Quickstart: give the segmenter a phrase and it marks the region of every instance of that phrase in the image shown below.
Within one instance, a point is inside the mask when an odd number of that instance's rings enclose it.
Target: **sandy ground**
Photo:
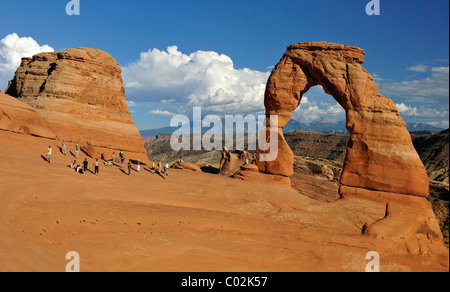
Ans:
[[[404,244],[387,240],[377,240],[361,235],[362,224],[368,220],[375,220],[384,216],[385,208],[372,202],[352,199],[329,202],[315,200],[292,190],[222,177],[217,175],[172,169],[167,180],[144,169],[139,172],[133,171],[129,177],[125,168],[100,166],[100,176],[78,174],[67,166],[73,157],[60,154],[55,141],[0,131],[0,271],[64,271],[68,261],[64,258],[69,251],[77,251],[81,259],[81,271],[230,271],[234,272],[249,271],[364,271],[369,261],[365,259],[368,251],[377,251],[381,256],[381,271],[448,271],[448,260],[429,256],[412,256],[407,253]],[[50,144],[54,150],[52,164],[45,162],[43,158]],[[93,161],[89,158],[91,171]],[[309,188],[306,181],[302,187]],[[69,151],[75,147],[69,144]],[[85,158],[81,154],[79,162]]]

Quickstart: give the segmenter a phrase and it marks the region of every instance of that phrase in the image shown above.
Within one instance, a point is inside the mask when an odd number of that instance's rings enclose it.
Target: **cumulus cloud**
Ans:
[[[316,101],[304,96],[301,101],[300,105],[294,113],[294,117],[300,119],[307,121],[313,121],[318,119],[322,117],[333,116],[345,116],[345,112],[343,108],[337,103],[331,104],[324,102],[317,103]]]
[[[165,116],[174,116],[177,114],[173,113],[170,112],[166,110],[155,109],[157,110],[153,110],[149,112],[150,115]]]
[[[139,60],[128,65],[123,68],[123,76],[128,96],[137,101],[146,102],[158,102],[167,103],[178,102],[186,104],[185,111],[191,111],[193,106],[201,106],[204,112],[232,114],[244,114],[264,110],[264,97],[265,85],[271,72],[263,72],[247,69],[236,69],[230,57],[211,51],[198,51],[189,55],[181,53],[176,46],[171,46],[165,51],[154,49],[141,53]],[[168,95],[171,99],[167,100]]]
[[[404,104],[404,103],[396,104],[396,105],[401,115],[405,117],[409,117],[430,118],[439,118],[446,117],[449,113],[448,111],[444,110],[439,110],[431,108],[428,108],[424,106],[419,107],[419,108]]]
[[[0,87],[5,87],[8,81],[12,79],[16,70],[19,66],[21,62],[21,58],[26,57],[31,57],[36,54],[43,52],[52,52],[55,50],[53,48],[47,45],[40,46],[33,38],[29,37],[20,37],[15,33],[13,33],[8,35],[0,41]]]
[[[444,121],[430,122],[427,124],[437,127],[445,128],[449,128],[449,120],[442,120]]]
[[[137,106],[135,102],[131,100],[128,100],[127,103],[128,107],[136,107]]]
[[[408,67],[407,70],[417,72],[427,72],[430,67],[426,65],[415,65],[417,66]]]
[[[381,83],[379,87],[382,94],[391,97],[399,97],[404,98],[410,102],[432,103],[441,106],[446,106],[448,109],[449,95],[449,66],[445,67],[434,67],[429,70],[431,74],[429,77],[422,79],[400,82],[391,82]]]

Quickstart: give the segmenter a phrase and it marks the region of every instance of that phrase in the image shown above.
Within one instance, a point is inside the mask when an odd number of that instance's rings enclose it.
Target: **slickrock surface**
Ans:
[[[89,170],[85,177],[66,166],[71,161],[60,153],[55,153],[50,164],[41,159],[49,145],[48,139],[0,131],[0,160],[5,166],[0,169],[0,271],[64,271],[67,264],[66,255],[69,251],[79,252],[81,271],[181,271],[188,272],[223,271],[238,272],[343,271],[364,272],[368,263],[366,253],[376,250],[380,255],[381,271],[448,271],[448,250],[436,242],[432,244],[397,238],[378,238],[361,233],[365,222],[381,220],[386,214],[385,204],[369,200],[354,198],[336,200],[337,188],[332,193],[333,202],[311,199],[331,193],[329,188],[322,190],[322,185],[329,183],[323,180],[311,183],[304,179],[302,189],[310,198],[290,189],[268,184],[234,179],[220,175],[171,169],[167,181],[157,174],[152,174],[146,166],[128,176],[126,166],[100,167],[100,176],[95,176]],[[93,160],[88,157],[89,169],[93,170]],[[56,147],[56,141],[50,141],[51,146]],[[81,152],[81,162],[86,156]]]
[[[56,139],[56,134],[48,128],[50,127],[46,120],[29,105],[3,93],[0,93],[0,130],[32,135],[52,139]]]

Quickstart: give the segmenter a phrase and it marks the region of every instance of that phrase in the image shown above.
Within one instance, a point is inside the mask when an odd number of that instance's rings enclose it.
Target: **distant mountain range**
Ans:
[[[321,133],[330,134],[330,133],[335,134],[344,134],[348,133],[346,126],[346,120],[333,120],[326,118],[322,118],[309,123],[301,120],[297,120],[291,119],[288,123],[283,129],[283,133],[288,133],[293,132],[298,130],[307,131],[313,131]]]
[[[310,123],[300,120],[291,119],[288,123],[283,129],[283,133],[290,133],[298,130],[307,131],[313,131],[326,134],[348,134],[346,127],[346,121],[344,120],[335,119],[335,120],[324,117],[314,121]],[[424,123],[408,123],[408,132],[416,134],[423,134],[435,132],[440,132],[446,129],[437,127]],[[142,137],[154,137],[160,134],[173,134],[173,132],[180,128],[167,127],[162,128],[146,130],[140,132]],[[202,128],[202,132],[206,132],[210,128]],[[192,127],[192,121],[191,123],[191,129]],[[222,124],[225,125],[224,121]]]

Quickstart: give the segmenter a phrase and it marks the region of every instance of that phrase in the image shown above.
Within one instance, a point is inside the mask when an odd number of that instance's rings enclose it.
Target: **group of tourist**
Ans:
[[[88,166],[90,165],[86,157],[80,166],[77,162],[77,160],[73,160],[68,166],[76,171],[76,173],[82,174],[86,176],[87,171],[89,171]],[[153,159],[151,171],[153,174],[157,172],[164,178],[162,179],[167,179],[169,167],[169,163],[164,164],[164,172],[162,172],[162,163],[159,159],[158,166],[158,171],[156,168],[156,161]],[[116,159],[115,152],[112,155],[112,160],[105,160],[104,165],[107,166],[115,166]],[[100,163],[98,157],[93,164],[94,168],[94,173],[97,177],[99,174],[99,167]],[[47,162],[51,163],[53,149],[49,145],[47,152]],[[62,142],[61,152],[63,155],[67,155],[67,143],[64,139]],[[79,153],[80,147],[78,143],[75,147],[75,154],[71,154],[77,159],[79,158]],[[125,164],[125,157],[123,151],[119,152],[120,163],[123,165]],[[129,159],[127,164],[128,168],[128,175],[131,175],[132,165],[131,159]],[[136,171],[140,173],[141,163],[139,159],[137,162],[137,167]],[[180,166],[183,160],[180,156],[179,161]]]
[[[88,169],[89,162],[88,161],[86,157],[82,164],[82,166],[78,164],[76,160],[73,160],[69,166],[69,167],[73,169],[78,173],[82,174],[86,176]],[[97,158],[93,165],[94,167],[94,173],[97,177],[99,174],[99,162]]]
[[[163,161],[159,160],[158,165],[158,170],[156,168],[156,162],[157,161],[153,160],[151,170],[153,174],[156,173],[157,170],[159,175],[160,175],[165,179],[167,179],[169,167],[169,163],[166,163],[164,166],[164,172],[162,172],[162,162]]]

